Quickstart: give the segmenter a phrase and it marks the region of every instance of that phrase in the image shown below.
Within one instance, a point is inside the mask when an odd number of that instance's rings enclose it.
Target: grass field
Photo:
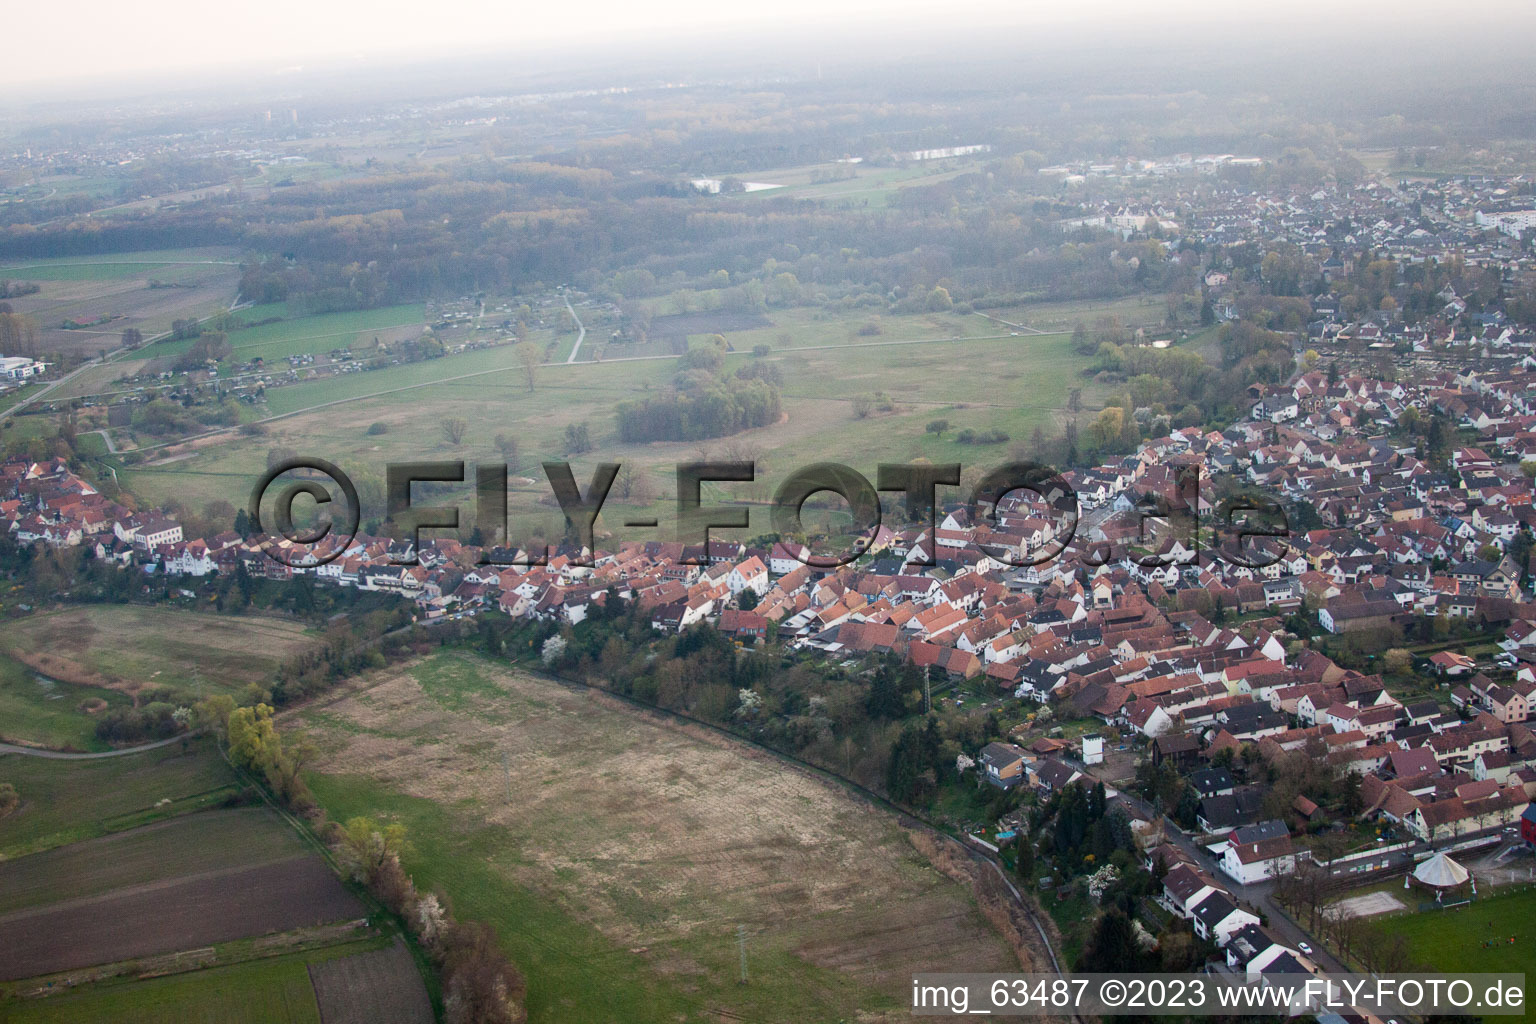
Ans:
[[[364,342],[371,343],[374,332],[391,337],[390,330],[409,327],[418,329],[425,325],[425,307],[419,303],[373,309],[303,316],[229,332],[227,336],[238,360],[247,361],[260,357],[270,362],[298,354],[318,354]],[[176,340],[167,339],[140,350],[135,357],[157,358],[181,353],[195,343],[192,339]],[[253,323],[279,313],[267,312],[267,306],[241,312],[242,320]]]
[[[95,737],[95,716],[81,710],[86,701],[99,701],[107,707],[131,704],[131,698],[117,691],[96,687],[72,685],[49,679],[9,657],[0,655],[0,740],[63,750],[94,751],[107,749],[107,745]]]
[[[1536,971],[1536,889],[1527,885],[1521,890],[1499,895],[1484,895],[1473,904],[1448,910],[1416,912],[1371,918],[1371,928],[1385,941],[1400,935],[1407,939],[1414,970],[1423,969],[1441,973],[1525,973],[1528,986]],[[1525,1014],[1491,1017],[1486,1019],[1512,1022],[1536,1020],[1528,1000]],[[1397,891],[1396,896],[1415,905],[1419,894]],[[1516,941],[1512,944],[1507,941],[1512,935]]]
[[[709,1020],[737,1014],[760,1021],[883,1020],[899,1013],[912,969],[1007,970],[1015,961],[963,891],[923,860],[894,821],[832,787],[719,737],[653,721],[596,694],[578,692],[462,654],[444,654],[386,675],[371,689],[301,718],[327,753],[310,782],[334,819],[365,813],[406,823],[416,850],[406,865],[422,887],[441,886],[462,916],[490,920],[528,977],[530,1021]],[[746,926],[751,985],[736,985],[736,926]]]
[[[1013,335],[980,317],[942,314],[881,318],[879,336],[859,335],[865,316],[825,317],[819,310],[774,312],[773,325],[732,333],[728,370],[745,366],[756,343],[771,345],[770,361],[784,374],[782,423],[707,442],[624,444],[618,440],[613,408],[620,401],[667,389],[677,368],[671,358],[619,359],[611,346],[604,361],[545,366],[530,394],[511,350],[502,348],[276,389],[268,393],[269,412],[286,416],[269,424],[263,437],[227,435],[162,464],[142,464],[120,470],[122,483],[152,503],[174,498],[196,506],[219,499],[243,506],[273,447],[323,453],[351,474],[381,477],[391,461],[445,458],[470,462],[501,461],[493,440],[503,432],[519,439],[523,473],[539,479],[537,485],[513,492],[509,505],[518,525],[553,523],[538,461],[564,456],[564,432],[570,424],[588,423],[595,452],[576,460],[578,477],[586,479],[590,462],[613,459],[645,467],[655,489],[662,535],[671,527],[666,501],[676,463],[737,448],[757,451],[760,484],[735,490],[753,500],[767,497],[790,471],[805,463],[833,459],[872,475],[878,462],[922,458],[991,467],[1008,459],[1010,445],[1029,442],[1036,427],[1049,439],[1063,434],[1069,391],[1084,388],[1082,418],[1090,420],[1103,396],[1080,372],[1087,361],[1072,351],[1068,334]],[[960,445],[955,436],[964,428],[1006,431],[1010,444]],[[440,423],[450,416],[466,419],[471,427],[461,446],[444,442]],[[855,399],[885,394],[895,408],[856,419]],[[952,428],[941,436],[924,431],[933,419],[947,419]],[[366,433],[373,422],[387,426],[385,434]],[[1080,304],[1071,314],[1093,312]]]
[[[899,167],[827,164],[754,172],[733,176],[743,180],[777,184],[785,187],[726,196],[726,202],[755,202],[777,197],[818,200],[835,205],[851,205],[884,208],[901,188],[931,185],[963,174],[976,172],[979,168],[972,158],[954,158],[909,163]],[[814,180],[816,172],[845,174],[851,176],[835,180]]]
[[[321,1016],[304,957],[286,957],[131,983],[96,987],[87,991],[7,1004],[3,1019],[16,1024],[91,1024],[108,1021],[123,1024],[181,1024],[194,1021],[209,1024],[320,1024]]]
[[[169,976],[135,980],[114,979],[45,998],[4,1003],[0,1019],[18,1024],[274,1024],[351,1024],[352,1020],[391,1021],[401,1024],[432,1024],[431,1007],[413,961],[401,945],[382,938],[365,938],[312,949]],[[362,1018],[347,1015],[361,1011]],[[323,1017],[321,1007],[330,1004]]]
[[[237,790],[237,778],[206,738],[189,740],[187,754],[177,745],[137,754],[82,761],[51,760],[12,754],[0,755],[0,779],[15,784],[23,802],[18,810],[0,820],[0,859],[14,858],[217,805]]]
[[[1437,971],[1490,972],[1531,972],[1536,959],[1536,889],[1527,887],[1523,891],[1502,895],[1485,895],[1473,904],[1449,910],[1401,914],[1374,919],[1371,926],[1384,937],[1402,935],[1408,940],[1413,961]],[[1415,894],[1398,894],[1405,899],[1417,899]],[[1493,940],[1493,945],[1484,949],[1483,942]],[[1506,941],[1511,935],[1517,940],[1512,945]]]
[[[134,694],[148,687],[167,687],[192,700],[201,693],[236,692],[250,683],[267,681],[286,658],[312,647],[316,641],[303,625],[283,619],[254,616],[239,617],[155,607],[104,605],[41,613],[7,623],[0,631],[0,650],[63,683],[77,683]]]

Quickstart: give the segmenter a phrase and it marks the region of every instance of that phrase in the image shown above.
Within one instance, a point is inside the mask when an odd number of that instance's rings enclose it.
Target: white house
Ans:
[[[1257,925],[1261,922],[1257,916],[1240,908],[1227,892],[1216,890],[1205,895],[1199,904],[1193,907],[1191,918],[1193,929],[1199,938],[1213,942],[1219,947],[1224,947],[1235,932],[1248,925]]]
[[[809,549],[802,544],[782,542],[774,543],[770,553],[769,566],[772,573],[777,576],[787,574],[804,565],[810,554]]]
[[[749,588],[760,597],[768,591],[770,584],[769,571],[757,556],[752,556],[732,567],[726,578],[726,583],[733,597]]]
[[[1293,872],[1297,858],[1289,833],[1254,841],[1237,841],[1236,835],[1246,830],[1240,829],[1229,842],[1220,862],[1221,870],[1240,884],[1247,885]]]
[[[138,546],[152,550],[164,545],[180,542],[183,538],[182,524],[168,519],[153,519],[142,523],[132,538],[132,542]]]
[[[25,357],[11,356],[0,356],[0,378],[16,381],[23,380],[41,373],[46,368],[46,364]]]

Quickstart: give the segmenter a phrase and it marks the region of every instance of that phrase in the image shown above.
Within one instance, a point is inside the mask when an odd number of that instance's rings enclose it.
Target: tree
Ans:
[[[737,598],[738,608],[743,611],[752,611],[759,605],[759,595],[749,587],[742,589]]]
[[[1099,918],[1075,968],[1078,972],[1118,974],[1140,970],[1145,957],[1137,941],[1130,918],[1117,907],[1112,907]]]
[[[1410,670],[1412,663],[1412,657],[1411,652],[1403,648],[1392,648],[1385,652],[1383,660],[1384,666],[1388,672],[1395,674],[1404,674]]]
[[[929,294],[927,300],[927,310],[934,312],[947,311],[953,308],[953,301],[950,293],[947,288],[938,285]]]
[[[1018,839],[1015,861],[1015,872],[1019,878],[1027,882],[1032,881],[1034,872],[1034,847],[1026,835],[1021,834]]]
[[[535,390],[538,373],[543,360],[543,353],[537,345],[530,341],[523,341],[514,347],[514,353],[524,373],[529,393]]]
[[[230,758],[243,768],[265,772],[274,766],[281,753],[281,743],[272,718],[273,708],[264,702],[254,706],[236,708],[228,714],[227,729]]]
[[[460,417],[447,417],[442,420],[440,425],[444,438],[451,444],[455,446],[461,444],[467,432],[469,424],[466,420]]]
[[[1102,410],[1092,426],[1096,447],[1105,448],[1119,440],[1124,429],[1125,421],[1124,410],[1118,406],[1108,406]]]
[[[526,1011],[522,1004],[526,994],[526,983],[521,974],[502,952],[494,929],[483,923],[452,922],[444,931],[435,951],[443,978],[443,1018],[446,1024],[522,1024],[526,1019]]]
[[[946,419],[936,419],[926,424],[925,431],[935,435],[942,439],[943,434],[949,429],[951,423]]]
[[[922,742],[917,729],[909,723],[901,731],[892,747],[887,770],[886,787],[891,799],[899,803],[910,804],[917,802],[923,791],[923,766],[921,752]]]
[[[563,657],[567,648],[567,643],[564,638],[557,634],[548,638],[541,647],[541,659],[544,665],[551,666]]]
[[[1314,349],[1307,349],[1303,357],[1303,364],[1306,371],[1311,372],[1315,370],[1320,361],[1320,354]]]
[[[565,430],[565,449],[567,454],[580,454],[592,450],[589,428],[586,422],[578,424],[568,424]]]
[[[643,505],[651,501],[655,494],[649,478],[643,469],[637,470],[631,462],[624,462],[615,480],[614,491],[618,499],[638,505]]]
[[[432,893],[427,893],[418,900],[416,908],[415,921],[416,934],[423,944],[429,948],[437,942],[441,935],[447,922],[447,916],[437,896]]]
[[[0,313],[0,352],[12,355],[37,356],[37,325],[33,318],[24,314],[7,311]]]
[[[520,445],[517,437],[503,433],[498,433],[494,440],[494,445],[506,464],[509,470],[515,470],[519,464]]]
[[[348,820],[342,830],[338,857],[355,880],[369,885],[377,878],[387,862],[398,859],[399,855],[409,849],[405,826],[397,823],[381,825],[366,817],[358,816]]]
[[[1092,354],[1097,346],[1097,341],[1090,338],[1085,324],[1080,321],[1075,324],[1071,337],[1071,341],[1074,351],[1084,355]]]
[[[210,730],[219,738],[226,738],[229,719],[235,708],[234,698],[227,694],[215,694],[199,702],[194,709],[194,719],[200,729]]]
[[[19,794],[14,784],[7,782],[0,782],[0,819],[13,812],[20,802]]]
[[[893,671],[888,666],[881,666],[875,673],[871,681],[871,687],[865,702],[866,713],[872,718],[878,720],[889,720],[901,718],[905,713],[905,703],[901,687]]]

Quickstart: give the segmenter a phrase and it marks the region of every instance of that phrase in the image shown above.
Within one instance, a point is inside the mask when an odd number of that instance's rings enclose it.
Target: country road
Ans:
[[[6,415],[13,416],[19,413],[24,409],[43,398],[87,369],[96,364],[98,360],[90,360],[64,376],[45,385],[34,393],[6,411]]]
[[[566,361],[567,364],[574,363],[584,340],[586,331],[584,325],[576,313],[567,293],[563,295],[567,308],[578,328],[578,337],[572,351]]]
[[[40,749],[0,742],[0,755],[13,754],[51,760],[93,760],[131,755],[164,747],[193,737],[197,733],[187,733],[151,743],[108,751],[92,753],[77,753]]]
[[[14,416],[36,402],[45,398],[55,390],[93,366],[104,365],[127,350],[120,347],[103,353],[98,356],[85,362],[62,377],[48,383],[7,411],[5,415]],[[170,336],[172,331],[165,331],[145,340],[141,348]],[[249,303],[240,304],[238,292],[229,309],[232,311],[249,306]],[[222,263],[226,261],[194,261],[201,264]],[[200,318],[199,322],[205,322],[215,318],[211,316]],[[108,443],[111,448],[110,437]]]

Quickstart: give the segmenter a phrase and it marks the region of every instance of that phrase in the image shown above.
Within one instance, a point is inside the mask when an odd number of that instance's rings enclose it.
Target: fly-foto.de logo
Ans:
[[[1261,541],[1291,535],[1284,508],[1269,498],[1244,493],[1211,505],[1203,498],[1203,474],[1198,466],[1181,466],[1168,493],[1147,493],[1123,510],[1138,526],[1129,544],[1100,540],[1075,543],[1082,519],[1078,495],[1067,479],[1053,467],[1028,461],[1007,463],[984,473],[963,502],[970,522],[990,526],[1002,537],[1010,509],[1048,520],[1048,541],[994,545],[986,553],[1005,565],[1020,567],[1048,564],[1069,551],[1091,568],[1126,557],[1143,566],[1198,563],[1203,554],[1254,570],[1275,563],[1283,551]],[[902,496],[907,522],[937,536],[940,487],[960,486],[962,464],[880,463],[874,481],[848,465],[821,461],[793,471],[779,484],[767,509],[771,531],[782,540],[796,540],[797,559],[814,568],[834,568],[859,558],[882,527],[882,492]],[[254,485],[247,508],[254,534],[290,543],[266,545],[269,556],[293,568],[316,567],[342,556],[360,528],[362,510],[355,482],[333,462],[313,457],[293,457],[274,464]],[[484,538],[510,537],[506,463],[424,462],[389,463],[385,472],[386,526],[390,535],[410,541],[392,563],[414,565],[422,530],[457,530],[469,523]],[[751,506],[704,502],[703,485],[729,486],[757,481],[757,465],[750,461],[686,462],[676,465],[675,541],[690,550],[708,552],[712,530],[754,529]],[[623,464],[598,463],[584,489],[567,461],[545,461],[541,468],[565,520],[564,545],[578,564],[592,555],[595,527]],[[802,516],[808,499],[825,492],[840,496],[848,508],[850,541],[840,550],[810,550],[806,541],[821,539],[807,530]],[[472,520],[458,504],[414,504],[412,484],[462,484],[473,482]],[[501,560],[489,545],[479,564],[535,565],[547,562],[549,550],[522,551]],[[313,527],[302,529],[295,522],[295,505],[303,497],[324,514]],[[621,525],[631,531],[660,529],[656,517],[629,517]],[[933,565],[937,543],[908,555],[908,564]],[[1155,534],[1178,539],[1172,552],[1147,552]],[[706,553],[681,559],[694,564],[707,561]],[[261,511],[271,496],[271,520]]]

